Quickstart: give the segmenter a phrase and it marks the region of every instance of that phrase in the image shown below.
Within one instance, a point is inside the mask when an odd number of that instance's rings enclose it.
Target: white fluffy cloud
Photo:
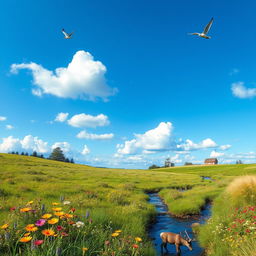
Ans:
[[[40,153],[44,153],[48,152],[49,148],[48,149],[48,144],[49,143],[45,142],[37,137],[33,137],[32,135],[28,135],[24,137],[22,141],[21,139],[20,141],[22,148],[22,149],[36,151]]]
[[[0,116],[0,121],[5,121],[7,118],[4,116]]]
[[[69,153],[71,150],[71,145],[67,142],[57,142],[53,144],[51,148],[53,150],[55,148],[60,147],[64,154],[65,153]]]
[[[18,151],[23,150],[32,151],[36,151],[39,153],[44,153],[48,152],[49,148],[48,149],[48,144],[49,143],[45,142],[37,137],[33,137],[32,135],[28,135],[21,139],[15,138],[12,136],[7,137],[2,139],[2,144],[0,141],[0,152],[5,153],[12,151]]]
[[[9,130],[14,129],[14,127],[13,126],[8,124],[7,126],[6,124],[6,129]]]
[[[214,150],[214,151],[211,152],[210,157],[215,158],[219,157],[223,157],[225,154],[221,152],[218,152]]]
[[[116,93],[117,89],[110,88],[107,84],[105,79],[106,67],[99,61],[95,61],[93,57],[89,52],[81,51],[77,51],[74,55],[72,60],[67,67],[62,67],[58,68],[54,71],[48,70],[42,66],[33,62],[29,63],[12,64],[11,69],[11,73],[17,73],[21,69],[28,69],[32,71],[33,80],[35,87],[32,91],[33,95],[40,96],[44,94],[50,94],[58,97],[67,98],[74,98],[72,99],[80,98],[90,100],[94,100],[98,97],[107,100],[108,98]]]
[[[61,112],[62,113],[58,113],[55,119],[56,122],[65,122],[67,120],[69,113],[65,113]]]
[[[84,147],[81,153],[82,155],[86,155],[90,153],[90,151],[87,145],[84,145]]]
[[[186,143],[182,143],[178,145],[177,146],[177,147],[179,150],[190,151],[196,150],[209,148],[213,148],[218,146],[212,139],[208,138],[198,143],[195,143],[191,140],[188,139],[184,142]]]
[[[224,151],[230,149],[232,146],[228,144],[227,145],[223,145],[219,147],[219,149]]]
[[[233,83],[231,89],[234,96],[240,98],[244,99],[247,98],[252,98],[256,96],[256,88],[247,88],[244,86],[244,82],[236,82],[238,83]]]
[[[105,134],[97,134],[89,133],[84,130],[84,131],[79,132],[76,137],[81,139],[98,140],[108,140],[113,138],[114,136],[114,134],[113,133]]]
[[[87,114],[82,113],[80,114],[75,115],[68,120],[68,124],[74,127],[90,127],[94,128],[100,126],[106,126],[110,124],[110,123],[107,116],[103,114],[100,114],[96,116],[94,116]]]
[[[142,151],[161,151],[168,150],[173,147],[173,143],[171,139],[173,127],[172,123],[168,122],[161,122],[157,127],[148,131],[143,134],[135,134],[135,139],[133,139],[129,141],[125,141],[125,143],[120,145],[117,145],[118,150],[116,151],[120,154],[135,154]]]

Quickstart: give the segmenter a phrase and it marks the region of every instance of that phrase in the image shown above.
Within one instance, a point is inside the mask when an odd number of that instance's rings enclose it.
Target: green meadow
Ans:
[[[148,203],[147,192],[157,191],[167,204],[171,213],[180,216],[199,213],[201,209],[208,200],[215,201],[224,191],[229,183],[238,176],[256,174],[256,165],[229,165],[207,166],[194,166],[163,168],[152,170],[138,170],[99,168],[83,165],[60,162],[27,156],[0,154],[0,228],[0,247],[1,255],[116,255],[141,255],[154,256],[155,252],[152,244],[147,235],[147,229],[156,214],[153,206]],[[47,229],[55,230],[55,237],[44,237],[41,232],[43,228],[39,227],[38,231],[27,235],[33,240],[26,242],[19,242],[28,230],[23,228],[39,219],[44,212],[54,214],[52,207],[53,202],[64,208],[60,211],[74,215],[72,220],[63,217],[58,219],[58,223],[67,234],[63,236],[56,231],[55,226],[48,224]],[[28,243],[35,240],[45,242],[41,245],[31,247]],[[84,223],[82,228],[76,228],[78,220]],[[26,207],[31,207],[32,211],[26,212],[20,212]],[[200,176],[209,176],[213,180],[203,180]],[[70,205],[63,205],[63,200],[70,202]],[[182,188],[187,190],[183,192],[177,190]]]

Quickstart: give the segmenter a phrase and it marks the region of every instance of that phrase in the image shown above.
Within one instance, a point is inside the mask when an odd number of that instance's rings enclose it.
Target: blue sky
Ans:
[[[255,113],[256,82],[255,71],[255,43],[256,37],[254,12],[256,5],[253,1],[191,1],[116,1],[26,1],[1,1],[0,15],[1,33],[0,68],[0,152],[7,152],[14,150],[30,152],[36,150],[47,155],[56,144],[62,146],[67,156],[74,156],[77,162],[100,166],[134,168],[146,168],[153,163],[161,165],[166,157],[170,157],[177,164],[182,164],[186,161],[201,163],[206,157],[215,156],[223,163],[233,163],[238,159],[248,162],[256,162]],[[201,32],[212,16],[215,20],[209,34],[212,38],[208,40],[188,35],[189,32]],[[69,32],[74,31],[73,39],[65,40],[61,31],[62,27]],[[59,113],[69,113],[61,121],[54,121]],[[58,68],[65,68],[59,77],[54,71]],[[82,130],[84,136],[76,137]],[[66,69],[72,61],[71,69]]]

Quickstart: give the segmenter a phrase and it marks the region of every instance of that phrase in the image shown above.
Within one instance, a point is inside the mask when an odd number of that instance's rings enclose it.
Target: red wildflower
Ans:
[[[57,228],[58,231],[60,231],[64,229],[62,226],[58,225]]]
[[[140,247],[139,246],[138,244],[133,244],[132,247],[136,249]]]
[[[38,246],[44,243],[44,240],[36,240],[35,242],[34,240],[34,245]]]

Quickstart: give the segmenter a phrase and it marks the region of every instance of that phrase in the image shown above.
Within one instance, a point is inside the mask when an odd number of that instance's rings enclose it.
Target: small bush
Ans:
[[[115,191],[111,191],[108,195],[108,200],[113,203],[120,205],[126,205],[130,203],[128,201],[127,198],[129,194],[124,191],[123,191],[113,190]]]

